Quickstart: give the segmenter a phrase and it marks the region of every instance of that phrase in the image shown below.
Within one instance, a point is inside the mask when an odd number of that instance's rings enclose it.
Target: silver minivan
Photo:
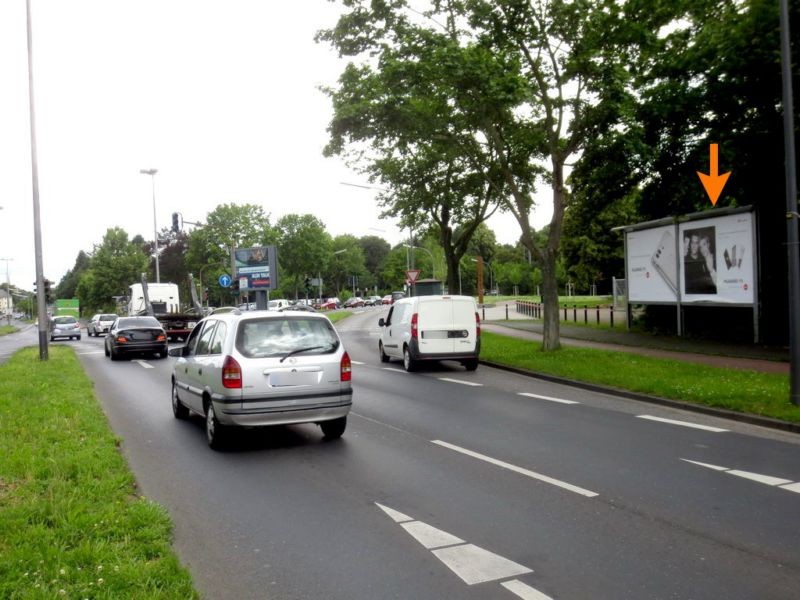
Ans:
[[[323,315],[305,312],[234,311],[207,316],[195,327],[183,346],[170,349],[169,355],[176,358],[172,375],[172,407],[175,418],[186,418],[193,412],[205,418],[208,443],[214,450],[223,446],[236,426],[253,427],[282,424],[317,423],[326,438],[338,438],[343,434],[352,402],[351,361],[331,321]]]

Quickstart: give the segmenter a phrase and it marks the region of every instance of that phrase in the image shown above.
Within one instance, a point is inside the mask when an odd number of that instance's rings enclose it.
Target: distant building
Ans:
[[[13,304],[13,299],[10,295],[6,290],[0,289],[0,314],[6,314],[12,310]]]

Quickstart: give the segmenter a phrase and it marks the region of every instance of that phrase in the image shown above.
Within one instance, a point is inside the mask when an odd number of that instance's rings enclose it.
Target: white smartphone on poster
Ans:
[[[672,290],[677,295],[677,263],[675,253],[675,243],[673,235],[670,231],[664,231],[658,244],[651,258],[651,262],[657,271]]]

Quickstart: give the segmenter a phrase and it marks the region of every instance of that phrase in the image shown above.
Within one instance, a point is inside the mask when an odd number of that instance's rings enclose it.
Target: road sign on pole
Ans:
[[[412,284],[414,284],[418,278],[421,272],[420,270],[416,269],[410,269],[406,271],[407,280]]]
[[[219,277],[219,282],[220,286],[227,288],[231,285],[232,281],[231,277],[227,274],[224,274]]]

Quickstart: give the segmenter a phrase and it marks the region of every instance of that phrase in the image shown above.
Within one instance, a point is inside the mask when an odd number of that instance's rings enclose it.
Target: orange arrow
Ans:
[[[697,171],[705,190],[710,198],[712,205],[715,205],[724,187],[731,172],[718,174],[718,144],[712,143],[710,146],[710,174],[705,174]]]

